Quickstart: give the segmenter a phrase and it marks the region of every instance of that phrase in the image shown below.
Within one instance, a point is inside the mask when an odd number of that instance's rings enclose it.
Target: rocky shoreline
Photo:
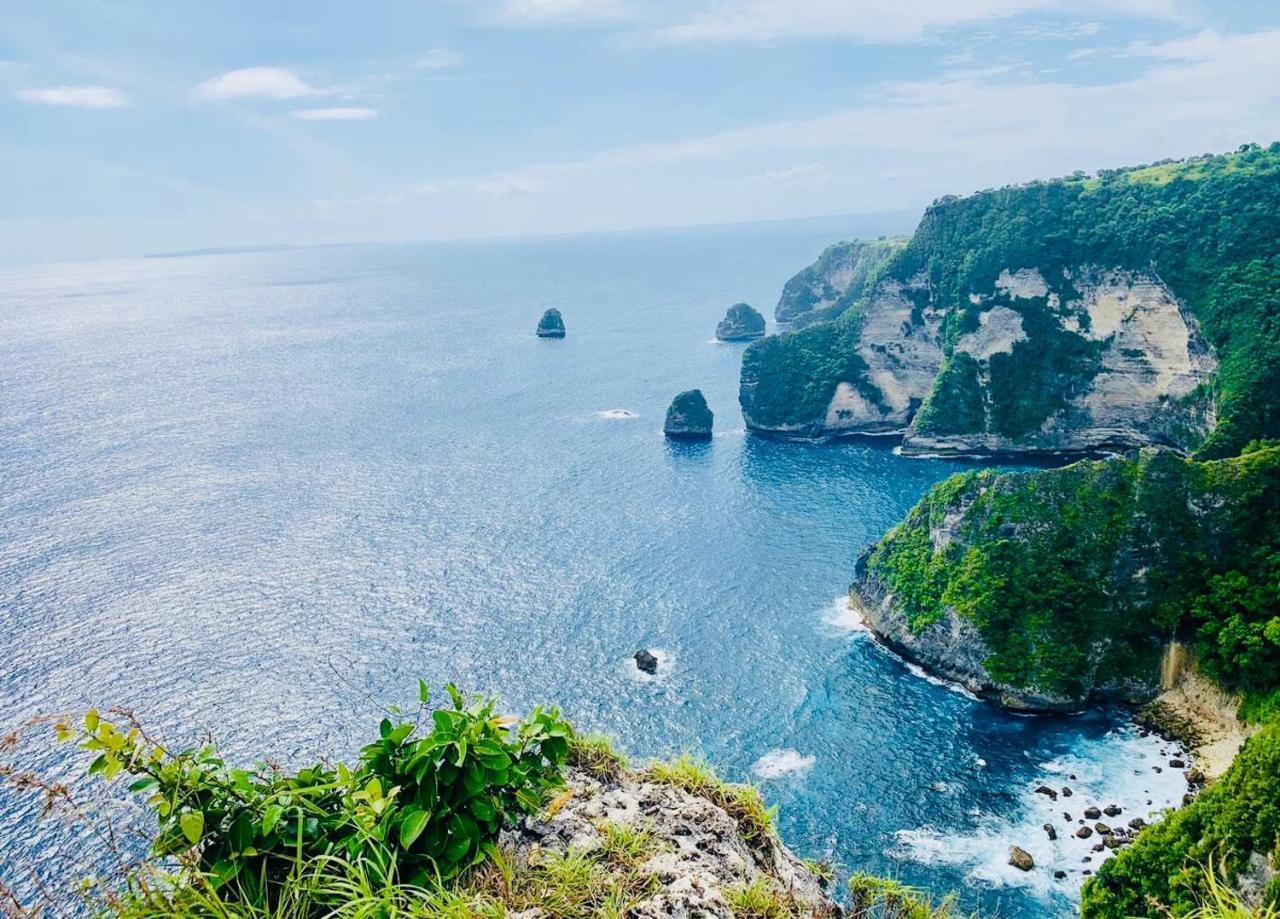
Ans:
[[[1138,712],[1138,721],[1142,724],[1185,745],[1196,760],[1195,774],[1188,780],[1211,781],[1221,777],[1228,769],[1246,740],[1260,731],[1260,725],[1243,723],[1238,716],[1240,700],[1220,689],[1198,672],[1180,644],[1172,643],[1166,657],[1163,692]]]

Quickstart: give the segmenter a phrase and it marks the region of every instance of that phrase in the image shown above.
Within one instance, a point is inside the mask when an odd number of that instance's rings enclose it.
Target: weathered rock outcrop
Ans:
[[[848,247],[835,247],[789,283],[778,316],[831,318],[757,342],[744,353],[739,400],[750,431],[800,437],[895,433],[908,453],[1041,454],[1108,452],[1154,446],[1217,457],[1233,455],[1251,441],[1280,438],[1280,340],[1269,310],[1280,279],[1280,144],[1171,163],[1071,177],[940,199],[925,212],[912,238],[858,284]]]
[[[536,331],[537,336],[543,338],[563,338],[566,334],[565,325],[559,309],[551,308],[545,311],[538,324]]]
[[[1052,289],[1038,269],[1024,269],[999,275],[993,293],[969,295],[971,304],[978,308],[976,326],[957,336],[947,359],[952,378],[931,386],[928,400],[904,432],[904,453],[1077,453],[1151,445],[1167,446],[1184,451],[1205,438],[1215,422],[1212,402],[1196,395],[1207,388],[1217,365],[1194,317],[1155,274],[1085,266],[1065,273],[1061,283],[1071,294]],[[1074,379],[1046,381],[1054,392],[1043,406],[1043,418],[1020,411],[1036,399],[1021,388],[1047,385],[1033,376],[1019,384],[1017,348],[1053,347],[1077,355]]]
[[[1218,577],[1248,595],[1240,562],[1268,524],[1280,499],[1280,448],[1273,446],[1228,461],[1196,462],[1150,448],[1135,458],[1083,462],[1050,471],[1007,473],[984,471],[955,476],[935,488],[857,564],[850,598],[874,633],[890,647],[929,670],[1013,709],[1045,711],[1077,710],[1097,701],[1148,702],[1161,691],[1164,653],[1170,634],[1216,635],[1206,609],[1225,610],[1238,601],[1216,598],[1207,607],[1201,598]],[[1209,642],[1206,651],[1222,656],[1237,628],[1257,635],[1266,619],[1250,625],[1234,621],[1224,633],[1225,645]]]
[[[1216,419],[1207,388],[1217,365],[1195,319],[1155,274],[1085,266],[1063,272],[1052,287],[1038,269],[1003,270],[990,290],[968,292],[965,310],[948,310],[938,303],[923,273],[904,281],[887,278],[842,322],[845,378],[834,381],[824,406],[814,402],[811,416],[777,421],[761,411],[757,395],[764,366],[745,360],[740,398],[748,427],[759,432],[824,437],[858,434],[902,435],[903,452],[921,454],[1082,453],[1159,444],[1185,451],[1206,437]]]
[[[785,285],[775,312],[775,319],[796,329],[836,318],[861,297],[868,282],[906,242],[903,237],[870,241],[840,242],[828,247],[816,262],[795,275]]]
[[[732,305],[716,328],[715,337],[721,341],[750,341],[764,336],[766,331],[766,321],[760,313],[748,304],[740,302]]]
[[[963,687],[977,696],[994,701],[1014,711],[1039,712],[1070,712],[1082,710],[1090,696],[1076,697],[1065,694],[1041,691],[996,680],[984,666],[991,652],[978,628],[948,607],[942,617],[923,626],[913,626],[907,610],[876,576],[868,572],[865,557],[859,560],[857,577],[850,594],[851,604],[878,640],[905,659],[921,666],[931,673]]]
[[[516,861],[535,861],[553,853],[595,853],[607,845],[610,828],[623,828],[646,839],[637,872],[648,879],[648,896],[628,908],[628,917],[719,917],[733,919],[735,893],[754,884],[763,886],[777,901],[794,909],[793,915],[820,917],[840,915],[838,909],[814,875],[771,833],[768,838],[747,840],[736,819],[711,800],[670,784],[653,781],[644,772],[620,772],[613,775],[593,775],[575,768],[568,774],[568,790],[545,816],[528,821],[515,830],[504,833],[503,846]]]
[[[700,390],[696,389],[682,392],[675,397],[669,407],[664,424],[664,434],[671,439],[710,439],[712,435],[714,416]]]

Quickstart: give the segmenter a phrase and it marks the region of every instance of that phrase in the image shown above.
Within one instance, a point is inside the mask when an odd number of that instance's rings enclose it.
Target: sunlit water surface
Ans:
[[[1076,841],[1063,814],[1114,801],[1145,817],[1184,791],[1159,740],[1139,737],[1114,714],[1071,720],[1014,717],[913,673],[860,632],[842,602],[857,554],[960,463],[902,459],[878,444],[798,445],[747,437],[735,399],[741,348],[708,341],[727,305],[745,299],[770,314],[784,279],[840,235],[877,228],[785,223],[778,226],[518,242],[326,249],[39,267],[0,274],[0,725],[43,713],[120,704],[135,708],[154,729],[185,738],[208,728],[236,759],[351,756],[376,723],[368,699],[411,700],[418,677],[499,694],[513,711],[554,700],[582,727],[604,730],[639,757],[699,751],[732,779],[754,778],[781,809],[782,834],[801,854],[900,877],[1008,916],[1069,914],[1094,841]],[[83,850],[74,830],[36,818],[37,801],[0,790],[0,880],[29,888],[28,867]],[[716,414],[716,437],[708,444],[669,445],[660,434],[663,411],[677,390],[701,386]],[[22,754],[53,776],[74,776],[84,763],[74,752],[25,744]],[[536,340],[532,327],[548,306],[562,309],[570,333],[564,341]],[[630,659],[639,647],[657,648],[664,663],[656,680],[639,676]],[[1006,865],[1011,842],[1030,850],[1040,865],[1028,875]],[[1039,783],[1074,786],[1074,798],[1054,803],[1032,791]],[[1056,844],[1039,827],[1057,822]]]

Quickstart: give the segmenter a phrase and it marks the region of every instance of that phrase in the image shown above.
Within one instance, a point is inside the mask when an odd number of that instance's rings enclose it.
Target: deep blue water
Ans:
[[[499,694],[512,711],[557,701],[579,725],[609,732],[638,757],[696,750],[732,778],[755,778],[781,807],[782,834],[800,853],[962,894],[966,904],[1033,918],[1070,912],[1086,844],[1049,844],[1039,826],[1063,810],[1030,790],[1075,773],[1076,802],[1163,803],[1182,794],[1171,773],[1153,774],[1162,744],[1139,738],[1112,715],[1073,720],[1016,718],[917,676],[855,629],[840,606],[857,554],[959,463],[902,459],[884,445],[790,445],[746,436],[735,399],[741,347],[711,343],[711,331],[729,303],[746,299],[770,315],[783,281],[843,230],[819,223],[530,241],[340,248],[51,266],[0,273],[0,726],[42,713],[120,704],[135,708],[153,728],[184,737],[208,727],[236,758],[270,755],[285,761],[352,754],[377,722],[365,697],[411,700],[418,677]],[[0,790],[0,879],[22,887],[28,863],[77,850],[74,832],[35,819],[33,801]],[[666,444],[659,431],[666,404],[678,390],[701,386],[716,414],[716,437],[709,444]],[[72,776],[84,763],[65,751],[25,745],[21,753],[51,774]],[[568,338],[542,342],[531,331],[546,306],[564,311]],[[643,645],[665,652],[659,679],[640,678],[629,659]],[[1025,876],[1004,864],[1011,841],[1031,849],[1043,866]]]

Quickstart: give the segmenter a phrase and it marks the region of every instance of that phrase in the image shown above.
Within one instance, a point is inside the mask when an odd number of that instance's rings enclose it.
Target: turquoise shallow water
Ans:
[[[747,299],[770,315],[783,281],[842,231],[824,223],[514,242],[337,248],[41,267],[0,274],[0,724],[92,704],[133,706],[152,726],[181,736],[208,727],[238,757],[268,754],[284,761],[351,754],[375,724],[366,698],[411,699],[417,677],[498,693],[513,710],[555,700],[581,725],[609,732],[637,756],[700,751],[732,778],[754,777],[780,807],[783,835],[799,852],[946,890],[1010,916],[1067,914],[1089,849],[1070,839],[1051,845],[1038,827],[1063,809],[1031,791],[1042,781],[1076,786],[1078,803],[1119,801],[1143,814],[1182,795],[1155,739],[1141,739],[1111,714],[1071,720],[1011,717],[915,674],[860,633],[840,604],[858,554],[959,463],[902,459],[880,444],[784,444],[746,436],[735,401],[740,348],[709,341],[728,304]],[[27,864],[79,853],[75,832],[34,819],[34,803],[0,791],[0,879],[22,887]],[[712,443],[666,444],[659,428],[672,394],[699,385],[718,416]],[[549,305],[562,309],[570,333],[562,342],[535,339],[533,325]],[[638,677],[629,658],[642,645],[662,651],[659,678]],[[1043,867],[1026,876],[1004,864],[1012,841],[1032,850]],[[75,772],[64,751],[23,751],[55,775]]]

